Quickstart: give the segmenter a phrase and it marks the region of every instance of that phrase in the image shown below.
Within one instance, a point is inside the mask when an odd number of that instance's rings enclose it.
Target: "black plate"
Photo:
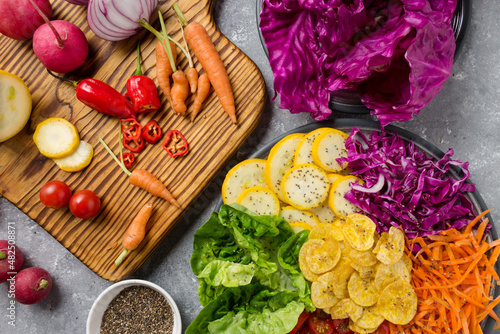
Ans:
[[[289,131],[275,138],[254,153],[248,159],[256,158],[261,159],[266,159],[271,149],[278,141],[291,134],[296,133],[306,133],[322,127],[329,127],[341,130],[347,133],[351,132],[352,128],[357,127],[365,133],[369,133],[380,130],[380,126],[378,122],[370,120],[360,119],[345,119],[328,120],[319,122],[313,122]],[[431,143],[417,135],[407,130],[391,125],[385,126],[385,131],[390,132],[395,132],[403,139],[407,141],[413,141],[421,152],[424,152],[430,156],[440,159],[446,154]],[[480,213],[488,209],[484,201],[477,190],[467,195],[471,201],[477,213]],[[483,333],[493,333],[493,328],[496,322],[489,316],[483,326]],[[499,238],[490,214],[485,215],[489,220],[491,224],[490,237],[494,240]],[[459,178],[461,173],[460,169],[455,166],[450,166],[451,172],[455,178]],[[222,195],[216,205],[216,212],[223,205]],[[495,270],[500,274],[500,260],[495,264]],[[493,285],[495,298],[500,294],[500,289],[495,289],[495,284]],[[469,179],[466,183],[472,183]]]
[[[330,98],[329,107],[334,111],[352,114],[369,114],[370,110],[360,101],[359,95],[356,91],[342,90],[340,91],[332,92]],[[451,23],[454,32],[456,43],[456,48],[454,56],[454,61],[456,60],[461,50],[466,31],[470,21],[471,13],[471,0],[457,0],[457,5]],[[268,56],[268,51],[259,27],[260,19],[260,13],[262,9],[262,0],[256,0],[256,6],[257,28],[261,42],[261,44],[267,56]]]

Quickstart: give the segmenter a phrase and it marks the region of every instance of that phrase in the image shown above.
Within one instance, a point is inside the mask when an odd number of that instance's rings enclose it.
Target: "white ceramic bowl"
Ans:
[[[143,280],[132,279],[128,280],[125,280],[112,285],[103,291],[96,300],[93,305],[88,316],[86,334],[99,334],[100,332],[101,321],[105,311],[112,300],[124,289],[133,286],[145,286],[153,289],[162,294],[166,298],[172,309],[174,318],[174,324],[172,334],[181,334],[182,325],[179,311],[172,297],[163,289],[159,286],[153,283]]]

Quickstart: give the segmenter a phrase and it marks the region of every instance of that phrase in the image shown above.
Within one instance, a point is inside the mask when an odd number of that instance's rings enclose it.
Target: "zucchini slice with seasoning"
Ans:
[[[312,164],[302,164],[294,167],[287,171],[283,178],[281,185],[281,191],[286,201],[298,209],[305,210],[317,207],[327,199],[329,191],[330,185],[326,172],[319,167]]]
[[[249,159],[241,162],[229,170],[225,178],[222,187],[222,196],[224,204],[229,204],[236,203],[237,199],[245,189],[256,186],[268,187],[267,186],[264,173],[266,162],[264,159]]]

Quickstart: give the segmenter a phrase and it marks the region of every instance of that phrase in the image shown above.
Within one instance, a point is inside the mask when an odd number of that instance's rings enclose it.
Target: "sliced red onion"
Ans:
[[[364,186],[357,184],[352,184],[352,188],[358,191],[366,193],[376,193],[380,191],[384,185],[385,183],[385,177],[381,174],[379,174],[377,182],[374,184],[369,188],[365,188]]]
[[[88,5],[89,0],[66,0],[66,2],[76,5],[81,5],[85,6]]]
[[[88,25],[95,35],[103,39],[111,41],[119,41],[130,37],[139,32],[142,28],[138,22],[140,19],[149,20],[158,3],[158,0],[91,0],[88,2],[87,15]],[[80,1],[78,0],[70,0],[73,1]]]

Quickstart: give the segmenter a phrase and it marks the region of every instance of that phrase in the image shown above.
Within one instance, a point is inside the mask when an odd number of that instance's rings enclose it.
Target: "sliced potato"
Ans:
[[[385,264],[393,264],[399,261],[402,257],[404,250],[404,236],[403,232],[399,229],[391,226],[388,233],[383,232],[374,249],[373,248],[373,253],[376,254],[376,258],[381,262]]]
[[[320,223],[318,217],[310,212],[305,210],[300,210],[295,208],[291,206],[286,206],[281,208],[279,216],[284,219],[289,223],[296,222],[300,222],[305,223],[312,227],[313,227]]]
[[[293,165],[293,156],[296,148],[302,138],[303,138],[304,134],[296,133],[287,136],[274,145],[270,152],[266,162],[265,171],[265,179],[269,188],[273,190],[281,201],[287,202],[281,192],[281,182],[285,174]]]
[[[231,204],[236,202],[238,198],[245,189],[255,186],[268,187],[265,180],[265,170],[266,160],[262,159],[249,159],[241,162],[229,170],[224,180],[222,187],[222,196],[224,204]]]
[[[26,125],[30,117],[32,109],[32,98],[29,89],[22,79],[15,75],[5,71],[0,70],[0,142],[3,142],[19,133]]]
[[[279,215],[280,209],[280,205],[279,200],[275,193],[267,188],[259,186],[256,186],[245,189],[238,198],[236,202],[259,215]]]
[[[337,217],[342,218],[346,217],[348,214],[356,212],[360,210],[360,209],[349,201],[350,200],[345,199],[345,195],[351,190],[351,183],[362,183],[362,180],[356,177],[351,175],[352,176],[346,176],[339,178],[332,184],[329,195],[328,202],[331,209]]]
[[[93,147],[88,143],[82,140],[81,139],[79,145],[75,152],[68,156],[63,158],[52,160],[63,170],[69,172],[74,172],[81,171],[91,163],[93,156]]]
[[[377,303],[380,293],[376,288],[373,279],[369,278],[363,278],[355,271],[351,276],[348,283],[348,290],[350,298],[357,304],[365,307],[373,305]]]
[[[377,303],[377,311],[380,315],[393,324],[404,325],[410,322],[417,312],[417,296],[411,284],[402,280],[398,280],[393,283],[389,284],[381,293]]]
[[[76,127],[68,121],[62,118],[48,118],[37,125],[36,129],[33,136],[33,139],[41,154],[49,158],[63,158],[72,154],[78,148],[80,141],[79,133]]]
[[[368,216],[356,213],[352,213],[347,216],[343,228],[344,239],[354,250],[361,251],[366,251],[371,249],[374,243],[374,236],[376,229],[376,225]]]
[[[298,145],[295,151],[293,161],[294,166],[300,165],[305,163],[314,164],[314,161],[312,155],[312,148],[315,138],[325,131],[327,131],[331,128],[319,128],[308,133],[304,136]]]
[[[330,185],[327,175],[321,168],[311,164],[302,164],[294,167],[287,171],[282,180],[281,185],[281,192],[286,201],[298,209],[305,210],[319,206],[323,202],[327,199]]]
[[[347,162],[341,165],[337,162],[338,158],[347,158],[347,152],[345,145],[348,135],[345,133],[336,129],[331,128],[321,132],[314,140],[312,147],[312,157],[315,164],[329,172],[339,172],[347,166]]]

